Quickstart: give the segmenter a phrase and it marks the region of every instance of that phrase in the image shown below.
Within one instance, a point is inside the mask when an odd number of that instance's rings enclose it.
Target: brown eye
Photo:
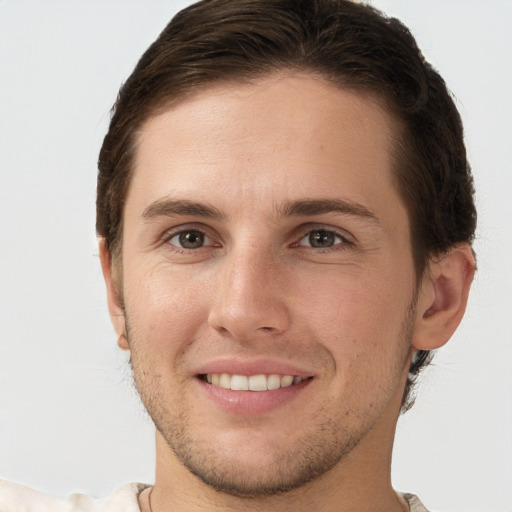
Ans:
[[[181,247],[185,249],[197,249],[209,244],[210,242],[209,238],[202,231],[196,230],[185,230],[174,235],[169,241],[172,244]]]

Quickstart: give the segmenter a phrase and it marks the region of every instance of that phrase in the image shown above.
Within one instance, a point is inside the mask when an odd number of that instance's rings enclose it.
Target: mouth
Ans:
[[[299,384],[305,381],[313,378],[309,376],[302,376],[270,374],[245,375],[239,374],[217,373],[199,374],[200,379],[205,382],[219,388],[236,391],[248,391],[257,392],[277,390],[283,388],[288,388]]]

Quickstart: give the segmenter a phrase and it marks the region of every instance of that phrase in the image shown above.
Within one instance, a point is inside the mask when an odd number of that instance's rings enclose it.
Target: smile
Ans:
[[[208,383],[216,387],[239,391],[260,391],[275,390],[292,386],[301,382],[310,377],[291,376],[293,375],[261,374],[248,376],[244,375],[223,373],[209,373],[201,376]]]

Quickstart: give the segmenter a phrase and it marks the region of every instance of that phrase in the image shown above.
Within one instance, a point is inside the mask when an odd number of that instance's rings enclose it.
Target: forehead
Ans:
[[[147,120],[138,134],[134,171],[127,202],[136,197],[141,206],[167,194],[197,200],[233,199],[231,207],[274,208],[283,202],[311,196],[338,199],[347,195],[355,202],[385,203],[398,200],[393,181],[392,141],[397,128],[394,120],[374,96],[342,89],[314,75],[291,73],[269,76],[244,84],[220,84],[206,89]]]

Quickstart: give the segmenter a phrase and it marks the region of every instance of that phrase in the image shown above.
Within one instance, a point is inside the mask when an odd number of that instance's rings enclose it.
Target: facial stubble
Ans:
[[[374,427],[380,416],[374,417],[372,422],[368,422],[367,410],[348,410],[346,416],[352,416],[352,421],[345,423],[338,422],[325,410],[319,411],[314,425],[295,440],[293,447],[285,451],[278,443],[274,443],[271,460],[257,471],[243,466],[245,462],[239,458],[230,458],[215,449],[215,443],[194,436],[190,427],[193,423],[192,412],[186,408],[178,412],[168,408],[169,404],[158,381],[160,377],[145,360],[144,350],[140,348],[135,330],[130,327],[129,315],[125,312],[127,336],[131,352],[130,363],[132,367],[135,385],[142,401],[155,426],[178,461],[193,475],[213,489],[236,497],[257,499],[285,493],[300,488],[317,479],[337,466],[355,449]],[[399,332],[401,352],[397,358],[395,367],[390,370],[399,376],[403,371],[404,362],[408,359],[416,310],[416,297],[414,297],[408,309]],[[387,404],[381,404],[383,412]],[[355,429],[349,425],[358,425]]]

